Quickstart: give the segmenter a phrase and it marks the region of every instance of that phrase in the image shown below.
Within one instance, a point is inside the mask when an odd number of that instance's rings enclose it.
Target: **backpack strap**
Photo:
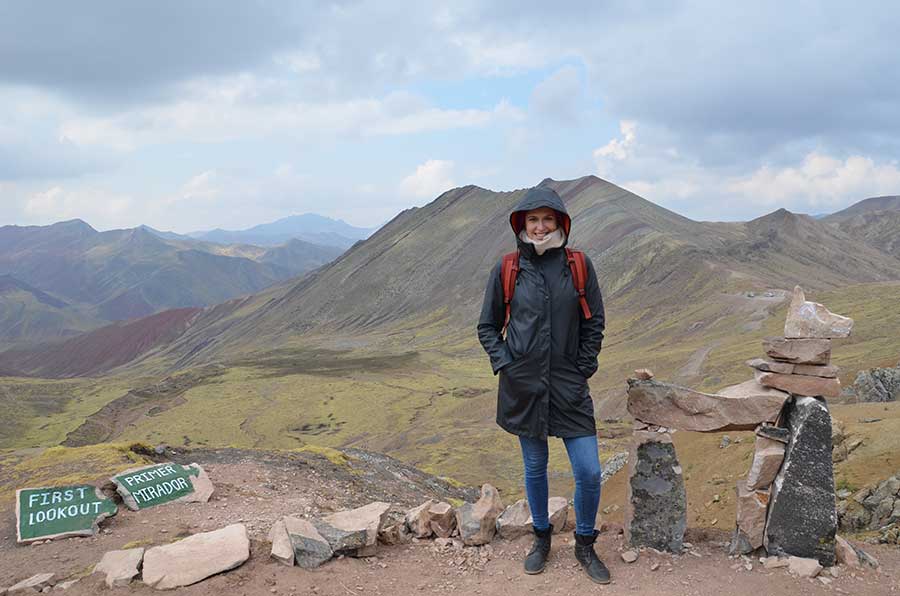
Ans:
[[[505,309],[505,318],[501,333],[505,333],[507,327],[510,319],[511,303],[515,289],[517,275],[519,270],[519,251],[506,254],[503,258],[501,275]]]
[[[567,259],[572,275],[575,287],[578,293],[580,306],[585,319],[592,319],[592,314],[586,299],[585,289],[587,274],[587,270],[584,253],[582,251],[566,248]]]

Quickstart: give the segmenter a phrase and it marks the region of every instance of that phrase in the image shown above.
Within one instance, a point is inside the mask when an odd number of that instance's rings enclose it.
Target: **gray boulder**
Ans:
[[[683,539],[686,526],[686,497],[682,469],[679,463],[669,434],[643,431],[635,431],[629,459],[630,476],[627,485],[625,520],[625,538],[632,547],[645,546],[680,554],[683,547]]]
[[[831,451],[831,417],[824,402],[812,397],[794,397],[785,407],[786,423],[791,432],[782,467],[773,484],[765,534],[765,545],[769,555],[815,558],[826,567],[835,563],[835,539],[837,519]]]
[[[868,402],[890,402],[900,400],[900,364],[894,368],[876,368],[859,372],[854,382],[852,389],[859,401]]]

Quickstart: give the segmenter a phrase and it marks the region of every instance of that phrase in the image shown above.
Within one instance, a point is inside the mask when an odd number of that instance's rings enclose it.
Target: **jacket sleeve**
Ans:
[[[489,356],[493,372],[496,376],[501,368],[513,360],[508,347],[501,333],[505,318],[505,309],[501,276],[502,260],[493,269],[490,275],[485,292],[480,318],[477,327],[479,341]]]
[[[586,255],[587,277],[585,285],[586,298],[592,315],[591,319],[582,319],[580,327],[579,346],[576,362],[577,366],[588,379],[593,375],[598,367],[597,357],[600,352],[605,328],[605,315],[603,301],[598,280],[592,261]]]

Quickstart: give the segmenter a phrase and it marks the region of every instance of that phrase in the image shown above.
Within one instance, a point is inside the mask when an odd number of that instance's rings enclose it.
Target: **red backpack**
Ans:
[[[585,294],[585,288],[587,273],[584,253],[582,251],[566,248],[567,261],[572,274],[575,287],[578,293],[580,306],[585,319],[591,319],[592,315]],[[517,275],[519,270],[519,250],[505,255],[502,262],[502,280],[505,309],[505,320],[501,333],[504,333],[509,323],[511,303],[515,289]]]

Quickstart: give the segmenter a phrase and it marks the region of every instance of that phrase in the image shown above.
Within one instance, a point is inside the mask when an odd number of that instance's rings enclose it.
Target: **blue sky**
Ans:
[[[900,193],[900,58],[893,41],[900,26],[900,6],[890,2],[791,2],[726,3],[716,2],[466,2],[264,2],[160,1],[138,5],[108,0],[53,4],[17,1],[0,4],[0,224],[44,224],[78,216],[100,229],[146,225],[182,232],[219,227],[244,228],[296,213],[315,212],[367,227],[378,225],[409,206],[423,205],[454,185],[474,184],[500,191],[528,187],[548,176],[559,179],[596,174],[693,219],[720,220],[749,219],[782,207],[798,212],[829,213],[869,196]]]

